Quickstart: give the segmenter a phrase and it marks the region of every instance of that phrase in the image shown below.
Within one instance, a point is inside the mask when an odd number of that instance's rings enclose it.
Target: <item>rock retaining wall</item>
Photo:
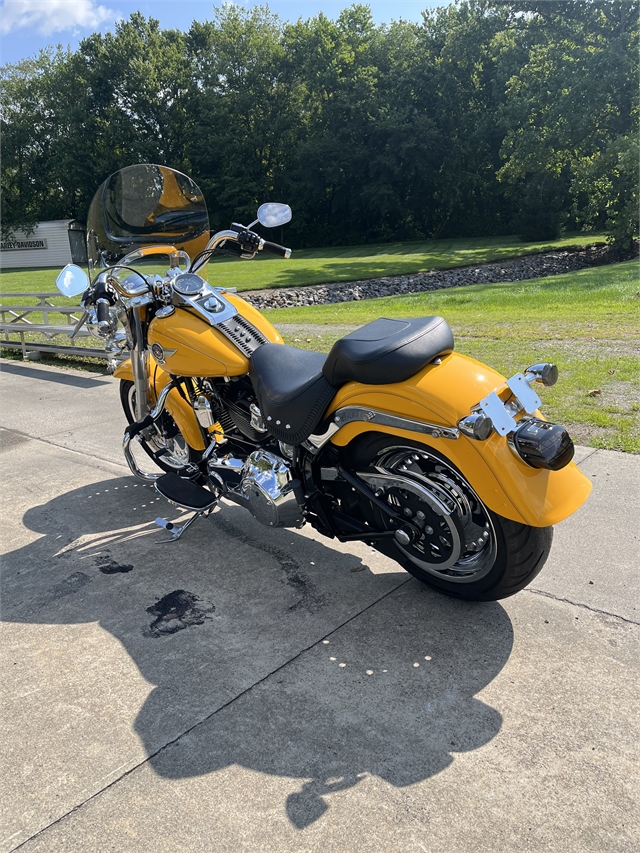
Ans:
[[[580,270],[592,265],[607,263],[607,249],[598,246],[585,249],[556,251],[507,260],[451,269],[384,277],[352,282],[242,292],[242,297],[259,309],[304,306],[345,302],[478,284],[519,281]]]

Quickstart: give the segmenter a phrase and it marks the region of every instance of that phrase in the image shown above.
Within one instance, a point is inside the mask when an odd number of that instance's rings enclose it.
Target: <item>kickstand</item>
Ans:
[[[175,524],[160,517],[155,519],[155,524],[164,529],[170,534],[169,538],[160,540],[157,540],[156,544],[171,542],[178,540],[190,525],[200,516],[206,513],[196,512],[181,526],[179,527],[175,525]]]

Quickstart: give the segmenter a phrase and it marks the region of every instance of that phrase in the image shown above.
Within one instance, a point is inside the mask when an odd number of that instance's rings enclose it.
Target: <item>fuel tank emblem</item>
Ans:
[[[157,343],[153,343],[151,350],[153,356],[157,363],[164,364],[167,358],[169,358],[174,355],[178,351],[175,349],[169,349],[165,350],[161,345]]]

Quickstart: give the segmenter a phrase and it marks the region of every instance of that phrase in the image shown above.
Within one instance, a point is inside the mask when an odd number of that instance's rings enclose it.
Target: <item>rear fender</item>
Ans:
[[[197,451],[202,451],[206,448],[199,425],[192,407],[182,398],[177,390],[173,389],[167,397],[166,407],[190,447]],[[149,361],[149,371],[153,380],[151,392],[154,402],[161,391],[171,379],[170,375],[160,367],[151,355]],[[118,379],[134,381],[131,359],[127,359],[118,366],[112,375]]]
[[[535,527],[544,527],[555,524],[567,517],[581,506],[591,490],[591,484],[573,462],[559,471],[534,469],[528,466],[511,451],[505,438],[494,432],[487,441],[478,441],[460,434],[457,439],[436,438],[411,431],[361,422],[352,422],[339,429],[330,440],[334,445],[345,446],[362,433],[372,431],[418,441],[442,453],[460,470],[486,506],[501,516]],[[354,382],[344,385],[333,400],[328,414],[345,406],[362,406],[403,417],[447,427],[454,427],[484,397],[504,384],[505,377],[481,363],[460,354],[454,353],[442,359],[441,364],[432,364],[406,382],[380,386],[369,386]]]

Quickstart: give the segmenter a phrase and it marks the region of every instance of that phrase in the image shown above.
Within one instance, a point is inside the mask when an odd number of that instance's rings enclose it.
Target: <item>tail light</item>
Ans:
[[[528,465],[533,468],[557,471],[567,466],[574,456],[574,444],[566,430],[563,426],[533,418],[528,418],[521,421],[517,429],[507,436],[509,444],[516,454]]]

